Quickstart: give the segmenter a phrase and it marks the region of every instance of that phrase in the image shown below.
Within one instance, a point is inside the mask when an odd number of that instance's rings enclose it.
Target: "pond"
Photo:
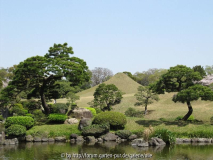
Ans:
[[[171,146],[157,147],[135,147],[131,146],[128,142],[117,144],[119,143],[113,142],[90,144],[82,144],[60,143],[27,143],[21,143],[17,145],[8,145],[6,146],[0,145],[0,159],[7,160],[64,160],[69,159],[76,160],[80,159],[85,160],[107,160],[115,159],[118,160],[164,160],[213,160],[213,144],[207,145],[198,145],[184,144]],[[86,155],[88,157],[82,157]]]

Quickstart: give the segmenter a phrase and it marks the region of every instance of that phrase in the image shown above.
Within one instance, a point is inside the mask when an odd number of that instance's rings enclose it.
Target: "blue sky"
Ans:
[[[0,67],[9,67],[22,61],[29,57],[38,55],[43,56],[54,43],[62,43],[67,42],[69,46],[73,46],[74,55],[85,60],[90,69],[97,67],[109,68],[114,74],[118,72],[129,71],[133,73],[145,71],[151,68],[163,68],[167,69],[178,64],[182,64],[191,67],[198,65],[213,65],[213,0],[113,0],[17,0],[0,0]]]

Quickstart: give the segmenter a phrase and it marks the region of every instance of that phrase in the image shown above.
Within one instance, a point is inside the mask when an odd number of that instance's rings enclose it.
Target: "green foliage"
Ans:
[[[15,104],[14,105],[14,106],[11,110],[12,113],[16,113],[14,114],[20,116],[25,116],[28,112],[28,110],[24,109],[22,105],[22,104],[17,103]]]
[[[14,117],[9,117],[6,119],[5,126],[7,128],[11,126],[12,125],[16,124],[24,126],[28,129],[32,127],[33,127],[34,123],[34,119],[32,117],[26,116],[12,116]]]
[[[177,137],[182,137],[197,138],[212,138],[213,136],[213,132],[211,130],[207,130],[203,129],[205,130],[191,131],[189,132],[188,130],[187,132],[175,133],[176,138]]]
[[[21,125],[15,124],[13,125],[12,125],[6,129],[6,134],[9,136],[22,136],[26,134],[26,127]]]
[[[68,110],[68,106],[66,104],[62,103],[57,103],[53,104],[47,104],[51,106],[50,109],[51,111],[49,112],[54,113],[60,113],[60,110]]]
[[[107,84],[102,83],[97,87],[93,96],[94,96],[94,99],[93,103],[94,107],[100,106],[101,110],[103,111],[107,110],[110,111],[112,106],[116,104],[120,103],[121,99],[123,98],[122,96],[122,92],[113,84],[105,85]]]
[[[157,94],[152,92],[152,91],[149,86],[144,86],[146,87],[140,86],[138,88],[138,92],[134,95],[136,98],[138,102],[135,103],[135,107],[136,106],[144,105],[145,106],[145,110],[144,114],[146,114],[147,110],[147,105],[153,103],[155,99],[156,102],[157,100],[158,102],[159,98]]]
[[[186,120],[189,121],[194,121],[195,120],[193,115],[190,115],[188,119]],[[182,120],[183,118],[183,116],[179,116],[175,118],[175,121]]]
[[[118,130],[120,131],[116,131],[115,134],[119,136],[120,138],[124,139],[128,139],[130,135],[131,137],[132,133],[128,130]]]
[[[86,107],[86,109],[90,110],[94,118],[97,114],[95,109],[90,107]]]
[[[0,115],[0,121],[3,121],[4,119],[2,115]]]
[[[194,72],[199,72],[201,77],[207,76],[206,75],[206,73],[204,69],[201,65],[197,65],[193,67]]]
[[[110,111],[105,111],[107,112],[103,112],[96,115],[93,121],[93,124],[102,124],[109,123],[110,125],[110,129],[115,129],[115,130],[119,129],[123,129],[127,122],[125,115],[122,114],[122,113]]]
[[[42,125],[47,122],[48,119],[47,118],[45,114],[39,109],[33,111],[33,115],[36,125]]]
[[[14,72],[14,76],[11,82],[10,81],[8,87],[4,88],[2,94],[0,98],[1,102],[5,105],[13,103],[14,100],[21,91],[30,91],[30,94],[28,94],[28,98],[35,97],[41,98],[42,105],[44,109],[45,115],[50,113],[49,107],[45,101],[52,98],[51,92],[54,87],[56,81],[60,80],[64,78],[70,82],[71,82],[71,86],[77,86],[85,82],[89,81],[90,77],[88,73],[88,69],[87,65],[85,61],[79,58],[75,57],[69,57],[74,53],[71,46],[69,48],[67,42],[63,44],[54,44],[53,47],[50,47],[47,54],[44,56],[36,56],[28,58],[25,61],[18,64],[16,69]]]
[[[208,74],[206,75],[210,75],[213,74],[213,64],[212,66],[208,65],[205,66],[205,72]]]
[[[154,68],[150,69],[146,71],[141,72],[137,72],[132,76],[134,77],[133,80],[134,80],[143,86],[147,86],[151,84],[156,82],[156,81],[160,79],[161,75],[165,74],[168,71],[165,69],[159,69]]]
[[[125,111],[125,115],[129,117],[143,117],[143,113],[142,112],[135,109],[131,107],[129,108]]]
[[[72,104],[77,100],[81,99],[79,98],[81,97],[72,92],[68,92],[66,95],[66,99],[67,98],[69,103]]]
[[[169,144],[174,144],[176,140],[175,134],[172,132],[166,129],[158,129],[160,130],[156,130],[154,133],[155,136],[162,139],[163,141]]]
[[[93,136],[98,137],[108,132],[109,132],[110,128],[109,124],[95,124],[88,126],[84,128],[83,127],[82,134],[84,136]]]
[[[34,110],[42,108],[41,107],[41,102],[39,101],[32,100],[28,100],[26,101],[21,101],[22,104],[24,108],[29,110],[29,113],[33,113]]]
[[[28,116],[34,118],[33,114],[29,113],[24,116]]]
[[[64,123],[64,122],[67,118],[67,116],[63,114],[59,114],[55,113],[53,114],[49,114],[48,118],[51,123]]]
[[[135,134],[139,137],[142,137],[144,132],[144,129],[138,129],[130,131],[133,133],[131,134]]]

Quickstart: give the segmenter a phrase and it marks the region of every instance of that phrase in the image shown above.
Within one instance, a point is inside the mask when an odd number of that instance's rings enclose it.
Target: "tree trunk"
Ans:
[[[181,119],[185,121],[189,118],[193,111],[193,109],[190,102],[191,101],[187,101],[188,111],[188,113]]]
[[[44,94],[44,90],[45,82],[44,82],[40,90],[40,94],[42,105],[44,109],[46,115],[50,114],[50,110],[46,102],[46,99]]]
[[[145,104],[145,108],[144,115],[148,114],[147,113],[147,108],[148,102],[148,98],[146,98]]]

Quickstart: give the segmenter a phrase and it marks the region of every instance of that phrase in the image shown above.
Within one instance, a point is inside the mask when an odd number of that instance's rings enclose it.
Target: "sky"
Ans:
[[[168,69],[173,66],[180,64],[190,67],[197,65],[205,66],[213,64],[213,0],[111,0],[13,0],[0,0],[0,67],[10,67],[21,62],[30,57],[38,55],[43,56],[47,53],[49,48],[55,43],[60,44],[67,42],[69,46],[73,46],[74,55],[86,61],[90,70],[96,67],[108,68],[115,74],[119,72],[128,71],[132,73],[145,71],[151,68],[159,68]]]

